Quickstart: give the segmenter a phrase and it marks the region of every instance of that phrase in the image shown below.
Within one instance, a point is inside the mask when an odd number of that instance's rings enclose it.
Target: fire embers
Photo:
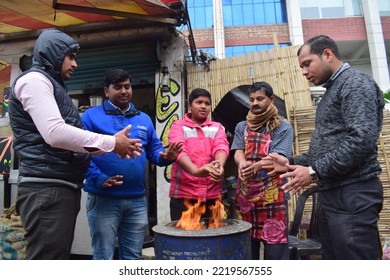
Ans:
[[[183,211],[182,215],[179,221],[177,222],[176,227],[186,230],[203,230],[207,228],[219,228],[224,226],[222,219],[226,218],[225,216],[224,205],[219,201],[221,200],[216,200],[215,205],[209,207],[211,214],[212,218],[209,219],[207,224],[204,220],[201,220],[202,215],[206,213],[206,205],[199,200],[194,204],[192,206],[188,199],[184,201],[187,211]]]

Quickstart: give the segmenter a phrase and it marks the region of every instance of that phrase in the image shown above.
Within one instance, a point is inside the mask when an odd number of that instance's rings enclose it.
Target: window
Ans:
[[[287,21],[285,0],[222,0],[223,10],[223,20],[225,26],[250,25],[265,24],[269,24],[286,23]]]
[[[390,2],[388,1],[377,1],[378,8],[379,10],[380,16],[390,16]]]
[[[287,23],[286,7],[285,0],[222,0],[223,20],[225,26],[251,25],[266,24]],[[213,0],[188,0],[187,4],[192,29],[205,28],[213,28]]]
[[[193,28],[212,28],[213,26],[213,0],[188,0],[188,10],[191,26]]]
[[[362,11],[361,6],[359,0],[329,0],[325,1],[319,0],[300,0],[301,14],[302,19],[330,18],[336,18],[356,16],[362,16]]]

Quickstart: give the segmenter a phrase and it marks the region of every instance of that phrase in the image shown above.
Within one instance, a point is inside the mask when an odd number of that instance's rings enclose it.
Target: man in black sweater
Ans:
[[[382,254],[377,223],[383,202],[383,190],[379,177],[381,169],[378,159],[377,142],[382,128],[384,100],[383,95],[377,84],[370,76],[355,69],[342,61],[337,46],[333,40],[327,36],[319,35],[308,40],[298,51],[298,57],[302,73],[311,83],[325,87],[326,91],[317,107],[315,127],[308,152],[289,159],[278,155],[271,155],[274,166],[278,171],[289,171],[281,176],[292,178],[289,182],[282,187],[285,191],[294,194],[303,187],[316,181],[320,189],[320,201],[322,209],[322,219],[320,223],[320,233],[323,246],[324,259],[380,259]]]

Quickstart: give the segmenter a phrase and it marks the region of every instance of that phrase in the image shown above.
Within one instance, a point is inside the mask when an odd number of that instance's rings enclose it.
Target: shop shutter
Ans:
[[[156,41],[149,41],[151,42],[133,43],[133,42],[126,45],[118,45],[101,47],[87,48],[81,48],[77,58],[78,67],[73,77],[66,82],[69,92],[76,92],[80,93],[89,89],[103,88],[103,76],[106,69],[111,68],[122,68],[127,70],[132,77],[132,86],[141,85],[154,84],[154,73],[159,70],[159,63],[157,59],[156,46]]]

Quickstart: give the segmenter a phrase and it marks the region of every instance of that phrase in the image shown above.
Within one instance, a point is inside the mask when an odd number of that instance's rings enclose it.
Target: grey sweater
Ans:
[[[373,178],[381,173],[381,169],[378,159],[377,142],[382,128],[384,103],[383,94],[373,79],[368,75],[351,67],[345,62],[341,68],[330,78],[324,86],[327,90],[318,105],[316,114],[315,129],[312,136],[308,153],[293,158],[291,163],[307,166],[312,166],[320,178],[318,184],[321,189],[328,189]]]

